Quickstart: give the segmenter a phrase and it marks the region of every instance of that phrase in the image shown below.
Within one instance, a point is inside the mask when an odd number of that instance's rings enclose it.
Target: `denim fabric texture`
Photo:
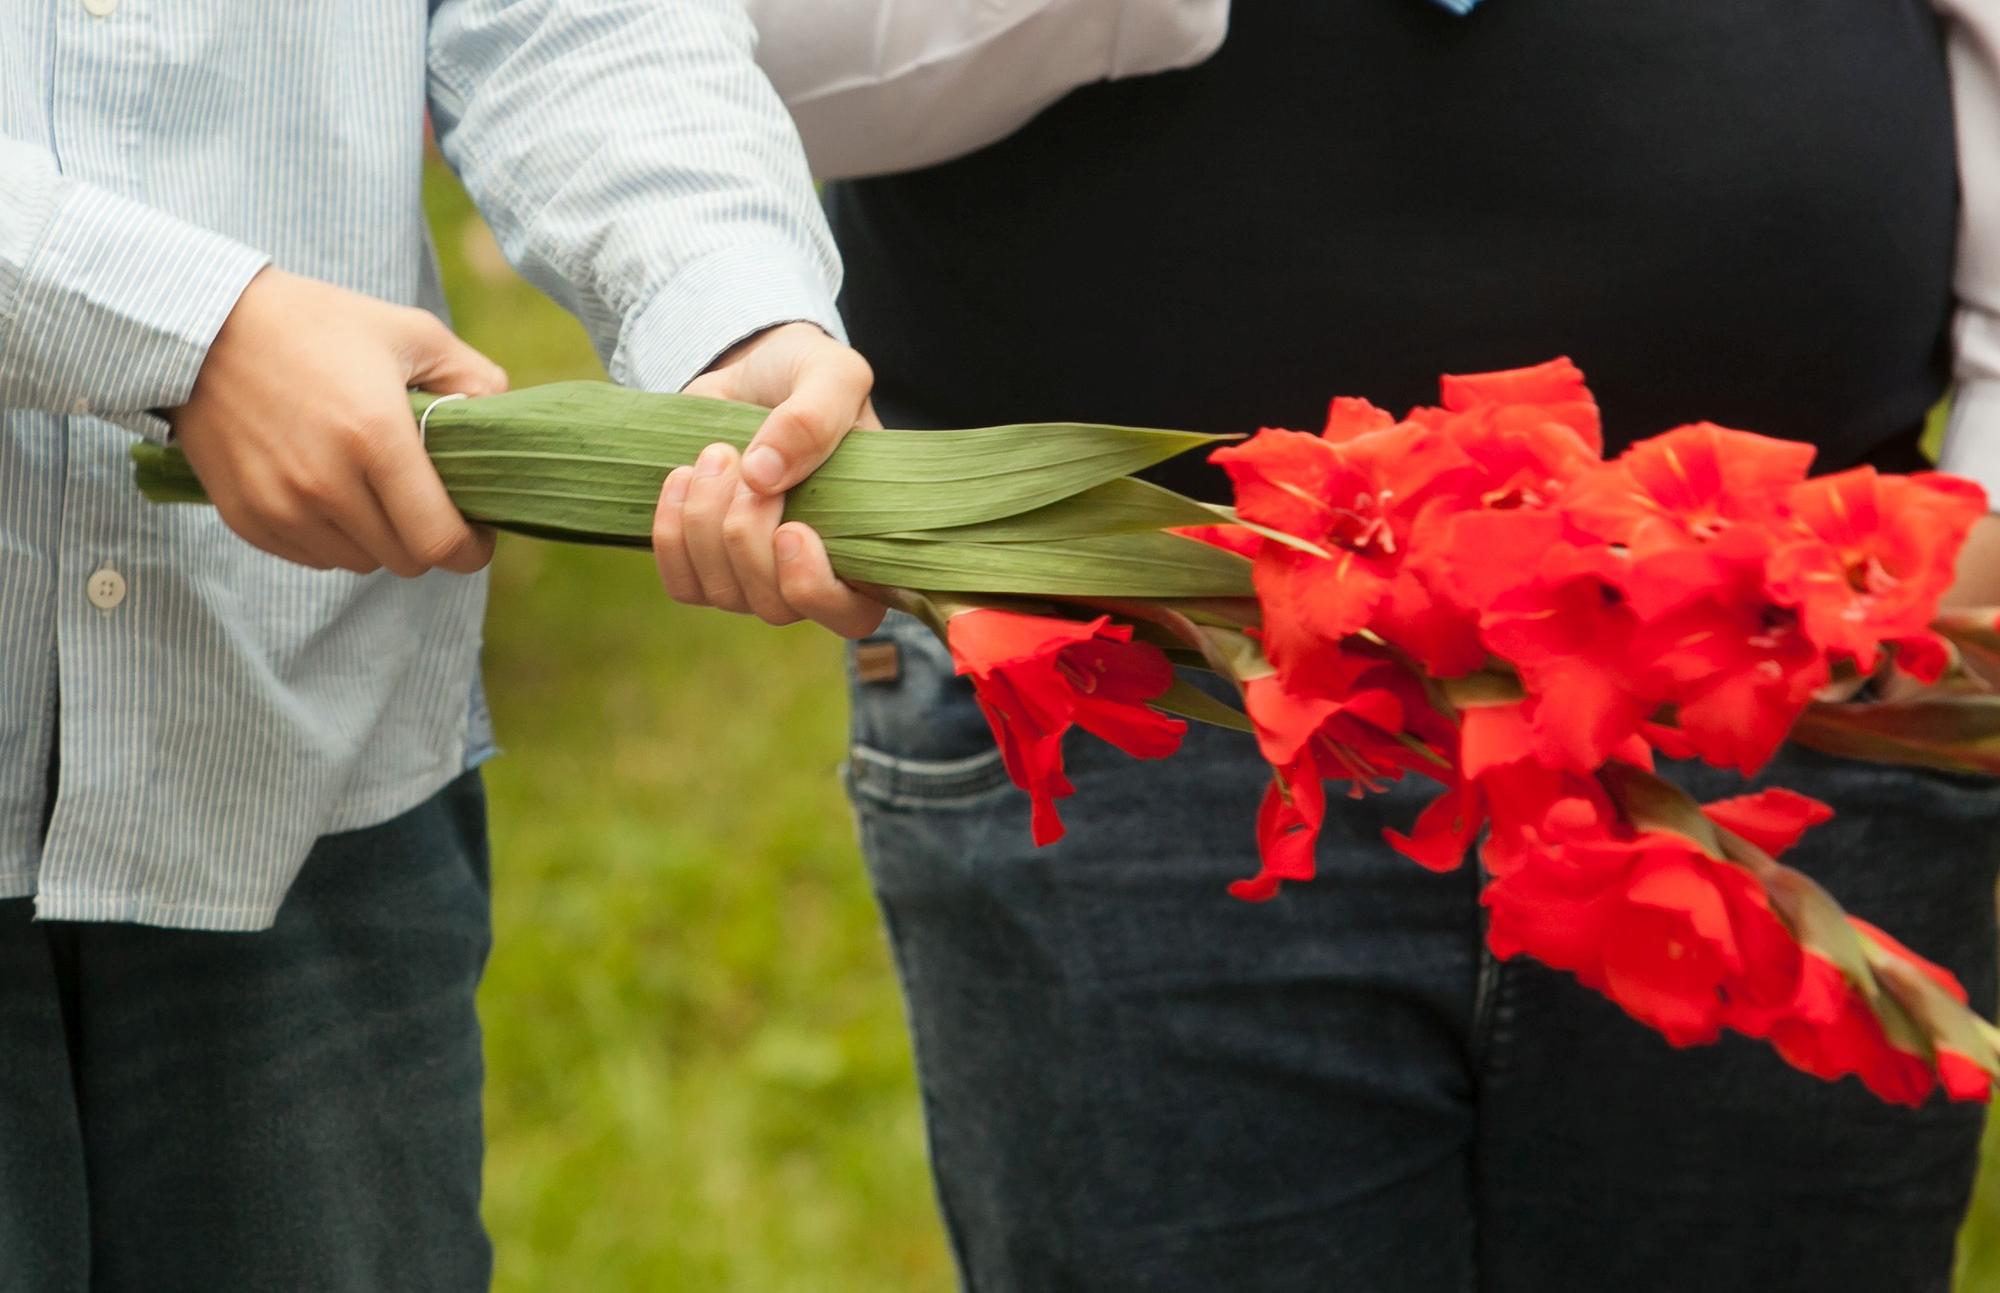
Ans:
[[[33,920],[30,899],[0,901],[0,1209],[0,1287],[11,1293],[471,1293],[488,1288],[492,1256],[479,1216],[482,1058],[473,998],[491,940],[483,790],[475,771],[389,823],[321,839],[269,931],[237,934]]]
[[[1321,878],[1263,906],[1229,899],[1223,885],[1254,870],[1253,814],[1267,775],[1248,737],[1196,726],[1175,759],[1144,764],[1079,733],[1068,746],[1067,838],[1046,850],[1031,847],[1026,799],[1011,786],[976,707],[941,646],[917,622],[898,615],[879,634],[901,648],[897,680],[855,684],[850,792],[909,1007],[942,1211],[967,1289],[980,1293],[1172,1291],[1250,1293],[1776,1293],[1827,1289],[1943,1293],[1975,1165],[1983,1110],[1935,1103],[1915,1111],[1882,1105],[1852,1081],[1825,1085],[1742,1038],[1680,1051],[1565,975],[1484,954],[1476,869],[1432,875],[1382,845],[1381,828],[1407,825],[1435,787],[1417,783],[1354,802],[1336,799],[1320,851]],[[2000,869],[2000,788],[1968,780],[1848,764],[1790,751],[1765,778],[1826,799],[1840,814],[1791,856],[1855,911],[1952,967],[1988,1012],[1995,996],[1994,884]],[[1734,776],[1685,768],[1680,778],[1705,799],[1741,792]]]

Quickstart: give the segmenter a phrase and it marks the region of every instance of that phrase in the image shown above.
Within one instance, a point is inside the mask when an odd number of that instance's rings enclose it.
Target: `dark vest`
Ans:
[[[1939,25],[1923,0],[1489,0],[1468,20],[1416,0],[1240,0],[1224,51],[1200,69],[1078,90],[1008,141],[960,161],[907,175],[829,186],[827,201],[849,270],[843,305],[856,343],[875,363],[890,425],[964,425],[1069,419],[1235,432],[1266,424],[1317,429],[1328,396],[1359,393],[1395,410],[1434,398],[1437,373],[1511,367],[1566,352],[1590,375],[1617,444],[1699,417],[1820,444],[1822,470],[1904,455],[1945,381],[1956,215],[1954,137]],[[1206,468],[1169,474],[1176,484],[1213,490]]]

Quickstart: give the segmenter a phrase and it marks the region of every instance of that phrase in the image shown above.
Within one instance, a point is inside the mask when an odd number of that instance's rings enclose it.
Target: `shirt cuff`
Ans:
[[[812,262],[790,244],[766,242],[720,249],[689,263],[646,303],[628,317],[621,330],[617,349],[607,366],[613,379],[621,384],[651,391],[678,391],[713,364],[715,359],[740,341],[771,327],[790,322],[811,322],[841,341],[846,340],[830,291]]]
[[[0,344],[0,368],[34,375],[28,382],[38,406],[57,413],[96,415],[153,439],[165,439],[167,425],[150,411],[185,404],[216,334],[250,280],[269,262],[265,254],[102,188],[66,180],[57,186],[54,207],[40,245],[25,266],[17,295],[17,312]]]
[[[1961,381],[1956,390],[1939,457],[1938,469],[1970,479],[1987,491],[1990,508],[2000,508],[2000,378]]]

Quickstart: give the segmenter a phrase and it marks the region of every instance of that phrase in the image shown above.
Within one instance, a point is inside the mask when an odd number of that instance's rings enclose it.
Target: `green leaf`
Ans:
[[[827,540],[828,551],[838,574],[862,582],[977,593],[1116,598],[1238,597],[1250,595],[1250,562],[1240,557],[1167,533],[1138,533],[1045,542],[961,543],[922,539],[852,537]]]
[[[130,452],[135,465],[135,478],[143,495],[154,503],[208,503],[205,490],[184,455],[178,450],[148,442],[138,442],[133,445]]]
[[[1879,981],[1913,1022],[1922,1030],[1932,1050],[1941,1049],[1963,1056],[1992,1075],[2000,1078],[2000,1057],[1978,1025],[1978,1017],[1915,966],[1910,964],[1864,934],[1859,935]]]
[[[1234,707],[1212,696],[1184,678],[1177,677],[1167,691],[1149,703],[1156,708],[1180,717],[1239,732],[1254,734],[1254,728],[1247,716]]]
[[[1885,987],[1870,964],[1863,938],[1831,895],[1804,873],[1774,863],[1774,873],[1762,879],[1774,906],[1803,946],[1832,962],[1865,999],[1883,1027],[1886,1039],[1900,1050],[1929,1058],[1933,1051],[1925,1030]]]
[[[1259,641],[1242,632],[1229,628],[1200,624],[1198,628],[1202,650],[1216,672],[1241,686],[1255,680],[1273,675],[1276,671],[1267,658]]]
[[[1884,764],[1921,767],[1970,774],[2000,775],[2000,696],[1985,694],[1930,695],[1903,701],[1862,704],[1815,704],[1801,717],[1790,736],[1800,745],[1837,756]]]
[[[1034,424],[966,430],[850,432],[827,462],[788,496],[787,517],[806,523],[828,538],[921,531],[986,522],[1040,508],[1191,450],[1218,442],[1218,438],[1185,432],[1079,424]],[[495,473],[518,489],[562,489],[571,482],[601,485],[612,477],[628,480],[630,492],[656,496],[668,469],[691,463],[710,442],[745,446],[768,415],[762,408],[690,396],[632,391],[606,383],[574,382],[539,386],[495,396],[438,403],[429,420],[429,446],[449,492],[462,483],[495,483]],[[563,528],[589,530],[587,498]]]
[[[2000,672],[2000,612],[1992,608],[1959,608],[1940,611],[1931,627],[1956,646],[1962,654],[1975,660],[1988,672]]]
[[[1079,424],[1038,424],[951,431],[852,431],[825,464],[787,496],[786,514],[834,540],[989,526],[947,538],[988,543],[1091,537],[1213,520],[1210,508],[1125,476],[1219,439],[1185,432]],[[690,396],[639,392],[600,382],[567,382],[473,399],[445,400],[419,393],[411,402],[420,417],[428,410],[426,445],[447,490],[469,517],[500,528],[596,542],[640,544],[650,535],[652,508],[668,471],[691,463],[710,442],[745,446],[768,414],[758,407]],[[159,501],[201,501],[204,496],[183,455],[173,447],[139,446],[133,453],[139,488]],[[996,523],[1040,510],[1039,520],[1011,526]],[[1091,490],[1091,499],[1059,506]],[[1113,559],[1139,560],[1126,551]]]
[[[1035,542],[1118,533],[1152,531],[1215,523],[1207,505],[1151,483],[1128,477],[1122,477],[1093,486],[1068,498],[1018,514],[967,525],[889,535],[885,537],[984,542]]]
[[[1657,831],[1680,835],[1714,857],[1724,857],[1724,845],[1714,824],[1702,813],[1700,804],[1678,786],[1642,769],[1612,760],[1599,770],[1598,777],[1631,824],[1641,831]]]
[[[1211,522],[1213,509],[1126,475],[1215,439],[1181,432],[1085,425],[1046,424],[959,431],[853,431],[818,471],[788,495],[786,514],[819,530],[841,575],[865,583],[974,593],[1054,597],[1250,599],[1250,562],[1239,556],[1163,532],[1165,527]],[[567,541],[634,546],[649,545],[659,488],[670,468],[691,463],[709,443],[746,444],[767,415],[761,408],[695,397],[637,392],[604,383],[571,381],[469,400],[415,395],[411,405],[426,422],[426,447],[450,495],[468,518],[498,528]],[[147,445],[133,451],[139,485],[154,499],[200,500],[200,484],[178,450]]]

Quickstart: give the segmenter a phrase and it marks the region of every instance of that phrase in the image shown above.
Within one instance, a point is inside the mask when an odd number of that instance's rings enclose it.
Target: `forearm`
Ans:
[[[166,427],[148,411],[177,405],[187,400],[210,343],[243,289],[268,259],[257,251],[101,188],[62,176],[46,149],[0,138],[0,407],[94,414],[145,435],[163,436]]]
[[[435,10],[431,40],[433,114],[441,145],[497,234],[511,262],[584,321],[615,380],[656,389],[678,389],[743,337],[779,322],[806,319],[837,334],[838,264],[796,138],[781,106],[752,61],[753,33],[736,0],[445,0]]]

